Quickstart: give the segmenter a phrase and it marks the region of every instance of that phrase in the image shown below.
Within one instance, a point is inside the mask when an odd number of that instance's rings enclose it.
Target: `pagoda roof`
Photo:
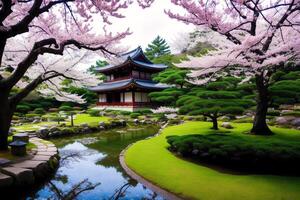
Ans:
[[[167,66],[163,64],[155,64],[150,61],[145,55],[141,47],[139,45],[139,47],[133,50],[126,53],[122,54],[113,60],[111,64],[107,66],[98,68],[95,70],[100,73],[108,72],[115,69],[128,65],[128,64],[132,64],[138,67],[143,69],[147,69],[155,71],[161,71],[167,68]]]
[[[93,87],[89,88],[91,91],[98,92],[112,91],[122,89],[124,89],[132,85],[138,88],[148,89],[159,90],[165,89],[171,87],[168,85],[159,83],[149,80],[145,80],[130,78],[132,79],[120,80],[122,81],[106,82],[100,84],[100,85]]]

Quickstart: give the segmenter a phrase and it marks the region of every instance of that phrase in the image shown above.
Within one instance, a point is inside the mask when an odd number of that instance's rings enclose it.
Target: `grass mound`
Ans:
[[[260,174],[230,173],[213,168],[206,165],[202,165],[185,159],[181,159],[167,149],[170,145],[167,143],[166,136],[176,135],[181,136],[193,134],[204,135],[219,133],[227,129],[220,128],[218,132],[211,129],[211,122],[187,122],[180,125],[166,127],[159,136],[146,140],[140,141],[134,144],[126,151],[125,158],[126,164],[133,170],[140,175],[161,187],[174,193],[185,199],[222,200],[254,200],[258,199],[269,200],[281,200],[300,199],[300,177],[284,176]],[[275,134],[271,136],[257,136],[244,133],[250,130],[253,124],[248,123],[232,123],[233,127],[228,134],[250,139],[270,141],[268,142],[284,141],[293,143],[297,141],[300,147],[300,131],[298,130],[270,127]]]
[[[167,141],[170,145],[169,150],[177,153],[184,157],[212,164],[216,164],[220,166],[240,171],[264,173],[285,174],[300,174],[300,163],[296,161],[300,161],[300,147],[298,142],[275,140],[277,141],[271,140],[247,137],[240,137],[236,135],[214,134],[210,134],[206,135],[196,135],[174,136],[168,136]]]

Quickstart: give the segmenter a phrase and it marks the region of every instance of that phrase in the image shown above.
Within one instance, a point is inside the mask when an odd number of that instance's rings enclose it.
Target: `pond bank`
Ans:
[[[179,200],[183,199],[170,192],[156,185],[150,181],[139,175],[132,170],[126,165],[125,158],[126,150],[130,148],[133,144],[131,144],[128,146],[123,150],[122,151],[119,156],[119,161],[122,167],[129,176],[135,180],[158,194],[159,194],[163,197],[168,200]],[[154,137],[160,135],[162,131],[166,126],[167,128],[168,123],[167,123],[161,127],[158,132]]]
[[[118,191],[123,187],[122,193],[124,193],[123,200],[140,199],[150,199],[163,200],[163,198],[141,184],[132,179],[126,173],[122,168],[119,162],[119,153],[130,144],[149,137],[157,133],[159,127],[151,125],[128,125],[128,127],[99,131],[101,132],[79,135],[75,135],[68,137],[63,137],[55,138],[51,140],[58,147],[61,158],[61,163],[53,178],[38,188],[25,196],[30,199],[45,199],[56,196],[56,191],[52,188],[57,188],[62,194],[66,194],[84,180],[86,185],[97,185],[97,187],[82,193],[78,197],[78,199],[87,199],[91,200],[102,199],[109,199]],[[74,154],[73,158],[65,159]],[[127,187],[124,189],[124,184]]]
[[[6,164],[6,166],[0,167],[0,190],[9,190],[17,188],[24,189],[22,188],[27,188],[45,179],[56,170],[59,164],[59,158],[57,149],[53,143],[36,137],[32,137],[29,141],[37,146],[32,156],[25,160],[19,162]]]

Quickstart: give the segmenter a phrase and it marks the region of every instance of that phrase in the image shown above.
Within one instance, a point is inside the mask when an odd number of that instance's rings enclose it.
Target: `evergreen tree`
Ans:
[[[281,71],[277,71],[272,77],[274,83],[270,86],[270,92],[271,98],[270,105],[273,107],[278,107],[282,104],[295,104],[300,102],[300,71],[293,71],[289,72]]]
[[[146,49],[145,54],[150,60],[154,60],[153,59],[161,56],[170,54],[171,53],[170,48],[165,39],[164,39],[159,36],[157,36],[148,46]]]
[[[198,115],[202,115],[208,118],[210,118],[213,123],[213,129],[218,130],[218,118],[225,115],[242,114],[246,109],[255,104],[253,100],[247,99],[242,99],[243,95],[247,94],[247,91],[241,90],[237,83],[241,80],[234,80],[236,79],[231,77],[229,78],[224,78],[215,82],[211,82],[211,83],[204,87],[196,87],[186,94],[182,96],[180,96],[176,103],[180,108],[179,111],[181,114]]]
[[[95,65],[91,65],[87,70],[88,72],[95,75],[99,75],[99,73],[95,70],[98,68],[104,67],[108,65],[109,63],[107,61],[103,60],[98,60]]]

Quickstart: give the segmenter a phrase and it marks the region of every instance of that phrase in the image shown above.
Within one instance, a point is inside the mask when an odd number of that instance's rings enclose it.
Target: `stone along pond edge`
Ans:
[[[55,145],[51,142],[35,137],[29,139],[30,142],[36,145],[36,151],[30,158],[20,162],[7,164],[8,165],[0,167],[0,190],[7,189],[21,188],[20,189],[26,188],[44,180],[45,180],[58,168],[59,164],[59,159],[58,151]]]
[[[181,200],[183,199],[179,197],[173,193],[166,190],[162,188],[150,181],[141,176],[127,166],[125,159],[126,152],[134,143],[129,145],[120,153],[119,158],[119,160],[120,164],[125,172],[133,179],[140,183],[151,190],[168,200]],[[167,127],[168,123],[167,123],[163,125],[155,136],[152,136],[155,137],[161,134],[162,130],[166,127]],[[149,137],[148,139],[153,138],[151,137]]]

